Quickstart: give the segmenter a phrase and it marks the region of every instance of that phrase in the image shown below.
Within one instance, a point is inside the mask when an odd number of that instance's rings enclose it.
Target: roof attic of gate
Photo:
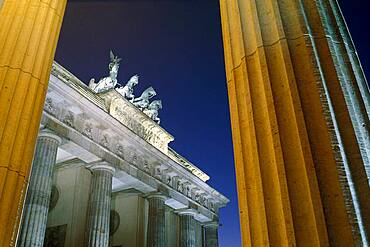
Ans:
[[[124,97],[114,89],[112,89],[102,92],[96,93],[84,83],[71,73],[56,62],[54,62],[52,68],[52,74],[64,82],[69,86],[74,89],[80,94],[98,107],[106,112],[116,119],[123,125],[129,129],[180,165],[204,182],[205,182],[211,178],[209,176],[174,150],[167,145],[175,138],[170,134],[149,116],[131,102]]]

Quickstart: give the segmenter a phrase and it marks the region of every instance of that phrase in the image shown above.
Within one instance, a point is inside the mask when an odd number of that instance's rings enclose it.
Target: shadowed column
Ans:
[[[205,223],[204,226],[205,245],[205,247],[216,247],[220,246],[218,244],[218,222],[211,222],[209,223]]]
[[[64,12],[66,0],[15,0],[0,1],[0,105],[0,220],[0,246],[14,246],[18,229],[25,192],[27,185],[43,106],[52,64]]]
[[[165,216],[165,201],[166,197],[160,194],[154,194],[148,196],[149,207],[148,220],[147,244],[148,247],[166,247],[166,239]]]
[[[103,162],[94,165],[89,168],[92,170],[92,181],[90,199],[89,203],[88,228],[89,237],[88,242],[88,246],[93,247],[108,247],[109,241],[109,227],[111,198],[112,184],[112,177],[115,169],[107,164],[108,163]]]
[[[31,174],[30,183],[28,188],[26,200],[24,208],[24,212],[20,235],[18,242],[18,246],[26,247],[31,246],[43,246],[46,228],[50,197],[51,193],[53,171],[56,161],[57,151],[60,144],[61,140],[58,136],[47,130],[42,130],[38,136]]]
[[[179,212],[180,218],[180,247],[197,247],[196,244],[196,235],[195,222],[194,215],[197,213],[193,210],[188,209],[190,210],[181,211]]]

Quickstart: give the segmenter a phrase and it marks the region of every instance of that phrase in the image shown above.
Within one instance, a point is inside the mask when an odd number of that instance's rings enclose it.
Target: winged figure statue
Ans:
[[[119,62],[123,59],[116,56],[114,55],[112,51],[110,51],[110,62],[108,67],[109,69],[109,76],[100,79],[98,83],[95,83],[95,79],[93,77],[90,81],[89,84],[89,88],[93,90],[96,93],[100,93],[106,91],[115,87],[117,83],[117,78],[119,67]]]

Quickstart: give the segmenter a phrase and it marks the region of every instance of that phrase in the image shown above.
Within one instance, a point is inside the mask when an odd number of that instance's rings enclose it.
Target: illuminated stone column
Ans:
[[[194,210],[188,210],[179,212],[180,218],[180,247],[197,247],[196,244],[196,237],[195,220],[194,218],[195,214]]]
[[[89,204],[88,227],[89,237],[88,242],[88,246],[93,247],[108,247],[109,241],[109,225],[111,205],[112,177],[115,169],[107,164],[108,163],[102,162],[94,165],[89,168],[92,170],[92,179],[90,199]]]
[[[219,246],[218,241],[218,229],[219,225],[218,222],[212,222],[204,224],[204,233],[205,243],[205,247],[217,247]]]
[[[366,244],[370,221],[369,180],[366,172],[369,148],[368,136],[369,118],[366,111],[370,101],[365,79],[339,9],[335,0],[249,0],[220,0],[227,80],[231,117],[243,246],[292,246],[305,243],[311,246],[350,246]]]
[[[58,136],[47,130],[44,130],[39,133],[37,141],[35,153],[33,161],[32,171],[25,204],[21,229],[18,241],[18,246],[43,246],[48,214],[50,196],[51,192],[53,171],[56,161],[58,147],[62,140]]]
[[[165,201],[166,197],[160,194],[152,194],[147,197],[149,204],[148,222],[147,241],[147,247],[166,247],[166,239],[165,216]]]
[[[24,196],[29,174],[45,96],[52,63],[66,4],[66,0],[41,1],[37,0],[3,0],[1,4],[0,16],[0,136],[0,246],[14,246],[15,244]]]

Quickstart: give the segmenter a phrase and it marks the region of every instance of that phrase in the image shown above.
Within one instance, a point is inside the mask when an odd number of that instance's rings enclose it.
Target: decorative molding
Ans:
[[[151,198],[156,198],[160,199],[164,201],[168,199],[168,196],[164,195],[163,193],[159,192],[155,191],[157,192],[152,192],[145,195],[143,197],[148,199]]]
[[[216,228],[216,229],[220,226],[218,221],[209,221],[211,222],[206,222],[202,224],[203,227],[208,228]]]
[[[183,209],[175,210],[175,214],[176,213],[179,215],[190,215],[194,217],[198,215],[199,213],[198,211],[192,208],[185,208],[187,209]]]
[[[109,114],[112,116],[139,136],[166,154],[168,150],[168,143],[174,140],[173,136],[171,135],[145,114],[142,112],[130,102],[124,98],[115,90],[110,90],[106,92],[98,95],[104,99],[107,109],[109,109]]]
[[[96,162],[88,165],[87,168],[93,171],[96,170],[104,170],[109,172],[113,174],[115,173],[115,168],[113,167],[108,163],[104,161],[99,161],[101,162]]]
[[[66,124],[71,127],[74,127],[74,116],[72,112],[71,111],[67,111],[69,112],[64,116],[63,121]]]
[[[205,182],[209,180],[210,178],[208,175],[203,172],[198,168],[182,156],[173,150],[174,149],[169,148],[168,152],[168,156],[176,162],[183,166],[188,170],[192,172],[192,173],[203,181]]]
[[[51,130],[45,128],[41,130],[38,135],[38,138],[50,138],[56,140],[58,143],[59,146],[62,142],[62,138],[60,137],[55,133]]]

